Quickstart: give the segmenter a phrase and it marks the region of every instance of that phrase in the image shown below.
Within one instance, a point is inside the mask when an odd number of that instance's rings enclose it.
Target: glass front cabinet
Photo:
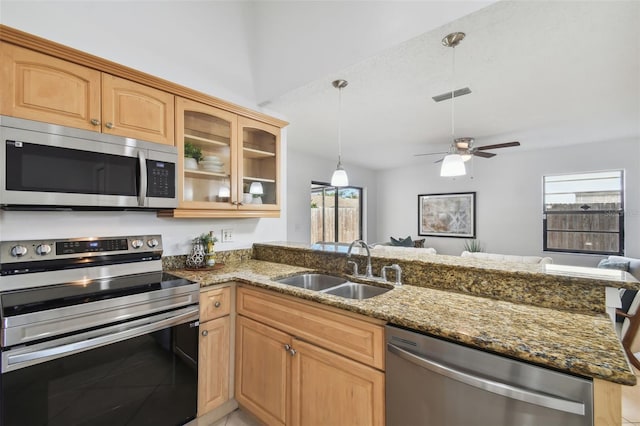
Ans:
[[[184,98],[176,98],[176,144],[179,154],[178,194],[179,204],[177,209],[159,212],[160,216],[193,218],[198,217],[280,217],[280,128],[269,124]]]

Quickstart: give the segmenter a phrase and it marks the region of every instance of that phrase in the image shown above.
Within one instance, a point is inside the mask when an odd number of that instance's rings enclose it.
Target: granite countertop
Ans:
[[[372,298],[359,301],[326,294],[277,283],[274,279],[312,270],[302,267],[256,260],[248,260],[240,263],[229,264],[215,271],[203,271],[171,270],[176,274],[198,282],[204,287],[231,281],[237,281],[318,302],[387,321],[392,324],[403,326],[457,342],[554,369],[582,376],[601,379],[625,385],[634,385],[636,381],[610,320],[605,314],[585,314],[508,302],[454,292],[410,285],[396,287],[386,293]]]

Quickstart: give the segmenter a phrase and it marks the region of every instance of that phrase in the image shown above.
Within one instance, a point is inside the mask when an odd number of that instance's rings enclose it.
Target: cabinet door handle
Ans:
[[[95,119],[91,119],[90,121],[92,125],[97,126],[101,124],[100,120],[93,118]]]
[[[109,129],[113,129],[114,127],[113,123],[109,122],[108,122],[104,125]]]
[[[289,344],[285,344],[284,347],[284,348],[286,351],[290,351],[292,349],[290,345]]]
[[[290,356],[294,356],[296,354],[296,350],[292,348],[288,350],[290,351],[288,352],[292,355]]]
[[[221,305],[220,301],[216,301],[214,304],[215,309],[216,308],[219,308]]]
[[[204,330],[201,332],[202,336],[206,336],[208,335],[208,331],[206,330]]]

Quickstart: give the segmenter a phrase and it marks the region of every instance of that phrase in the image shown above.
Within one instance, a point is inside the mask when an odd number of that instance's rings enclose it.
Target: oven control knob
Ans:
[[[27,247],[20,245],[16,245],[11,248],[11,255],[15,257],[21,257],[27,254]]]
[[[151,248],[154,248],[158,246],[159,244],[158,240],[154,238],[147,241],[147,245]]]
[[[131,243],[131,246],[135,249],[137,249],[143,246],[143,241],[139,239],[135,240],[134,239]]]
[[[41,256],[44,256],[50,253],[52,249],[50,245],[48,244],[41,244],[36,247],[36,253]]]

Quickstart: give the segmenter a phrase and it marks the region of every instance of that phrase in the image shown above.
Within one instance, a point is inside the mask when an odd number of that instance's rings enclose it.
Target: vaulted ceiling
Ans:
[[[455,135],[475,137],[477,146],[519,140],[521,147],[492,151],[506,156],[510,150],[539,149],[562,145],[631,138],[640,143],[640,3],[633,1],[500,1],[441,25],[349,65],[324,71],[323,75],[301,86],[269,99],[266,106],[289,119],[288,139],[290,148],[333,159],[337,154],[338,91],[330,85],[333,79],[344,78],[350,83],[342,92],[342,125],[343,163],[382,169],[436,160],[443,156],[414,157],[419,153],[447,151],[452,139],[451,101],[433,102],[432,96],[451,90],[453,77],[452,49],[441,45],[441,39],[450,32],[463,31],[467,36],[456,49],[455,88],[468,86],[473,93],[454,99]],[[299,61],[312,61],[318,59],[311,48]]]
[[[476,146],[518,140],[523,146],[495,151],[504,156],[513,151],[630,138],[640,142],[640,1],[527,1],[505,1],[318,1],[308,0],[286,1],[137,1],[99,0],[85,2],[50,0],[39,2],[4,0],[0,1],[0,22],[193,88],[282,117],[290,122],[287,132],[289,148],[334,160],[337,152],[338,92],[330,83],[339,77],[350,81],[342,96],[343,163],[381,169],[437,160],[440,156],[417,157],[413,154],[447,151],[452,139],[452,115],[455,119],[455,136],[475,137]],[[430,97],[449,91],[454,83],[456,87],[468,86],[473,93],[455,99],[453,115],[450,101],[435,103]],[[463,31],[467,36],[456,49],[455,83],[452,63],[453,49],[442,46],[441,38],[454,31]]]

